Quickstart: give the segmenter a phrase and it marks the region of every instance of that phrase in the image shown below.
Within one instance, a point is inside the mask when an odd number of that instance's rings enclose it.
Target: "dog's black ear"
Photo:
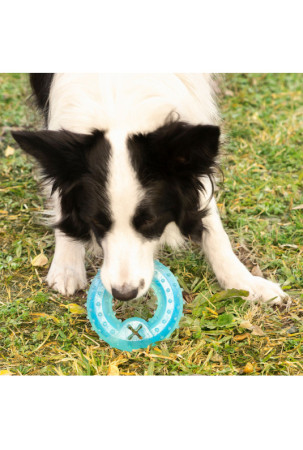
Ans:
[[[101,132],[95,132],[90,135],[74,133],[64,130],[56,131],[45,130],[36,132],[28,131],[21,131],[13,132],[12,135],[22,149],[27,153],[33,156],[39,162],[42,167],[45,178],[49,178],[54,180],[57,187],[73,182],[78,179],[86,172],[88,167],[86,153],[91,148],[99,134],[104,134]]]
[[[147,134],[140,134],[134,136],[129,140],[137,146],[145,149],[145,156],[150,163],[157,164],[157,170],[178,174],[187,173],[200,175],[207,174],[214,165],[219,149],[219,143],[220,131],[219,127],[211,125],[191,125],[187,123],[178,121],[166,124],[155,131]]]
[[[165,150],[171,155],[171,160],[177,170],[187,170],[194,173],[206,170],[214,164],[215,159],[218,154],[220,130],[219,127],[211,125],[191,125],[181,122],[177,122],[160,131],[164,134],[160,138],[160,149]]]

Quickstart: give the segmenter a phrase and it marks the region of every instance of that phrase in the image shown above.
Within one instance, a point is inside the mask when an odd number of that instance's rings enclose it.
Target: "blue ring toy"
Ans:
[[[147,321],[141,318],[133,317],[122,321],[116,318],[112,308],[112,295],[106,290],[101,280],[100,270],[93,280],[88,293],[87,306],[88,317],[94,329],[102,340],[106,341],[111,346],[124,351],[130,351],[145,348],[149,345],[153,344],[170,336],[177,327],[183,313],[183,300],[182,291],[175,277],[166,266],[155,260],[155,268],[154,275],[151,286],[157,297],[158,305],[153,317]]]

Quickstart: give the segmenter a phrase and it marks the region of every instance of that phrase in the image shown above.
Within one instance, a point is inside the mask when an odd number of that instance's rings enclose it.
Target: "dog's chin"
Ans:
[[[139,290],[137,296],[133,299],[137,299],[140,298],[144,296],[148,293],[149,289],[151,289],[151,281],[147,286],[146,288],[140,289]]]

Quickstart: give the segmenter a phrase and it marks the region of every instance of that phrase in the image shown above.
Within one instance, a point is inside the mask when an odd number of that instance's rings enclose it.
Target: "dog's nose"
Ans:
[[[114,298],[123,301],[127,301],[136,298],[136,297],[138,293],[138,288],[133,289],[126,286],[122,286],[120,289],[112,288],[112,294]]]

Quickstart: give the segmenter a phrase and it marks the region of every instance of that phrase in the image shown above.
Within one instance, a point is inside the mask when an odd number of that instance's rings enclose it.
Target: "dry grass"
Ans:
[[[301,89],[303,78],[301,74],[267,75],[228,75],[221,85],[221,105],[229,138],[225,150],[224,163],[225,183],[218,197],[220,210],[236,251],[248,267],[280,282],[294,299],[290,309],[248,304],[237,292],[221,293],[213,274],[195,246],[172,254],[168,248],[159,257],[178,277],[187,301],[180,327],[169,340],[162,342],[156,347],[130,353],[109,348],[92,330],[84,312],[73,313],[72,304],[85,305],[86,293],[82,292],[70,299],[49,290],[43,281],[48,269],[53,250],[53,237],[51,232],[37,222],[43,204],[38,194],[32,163],[16,147],[10,136],[10,129],[37,124],[37,119],[24,102],[28,91],[25,75],[1,74],[0,79],[1,130],[0,141],[1,166],[0,207],[1,226],[0,231],[1,246],[0,259],[1,280],[0,293],[0,372],[21,375],[102,375],[110,374],[131,375],[233,375],[237,374],[270,375],[288,375],[303,374],[302,354],[303,318],[302,235],[303,231],[302,210],[293,208],[302,205],[302,182],[303,178],[302,133],[303,98]],[[87,257],[87,269],[90,280],[95,274],[101,261]],[[44,267],[33,267],[31,260],[42,251],[49,260]],[[138,312],[143,316],[150,312],[147,304]],[[15,149],[14,154],[5,156],[8,145]]]

